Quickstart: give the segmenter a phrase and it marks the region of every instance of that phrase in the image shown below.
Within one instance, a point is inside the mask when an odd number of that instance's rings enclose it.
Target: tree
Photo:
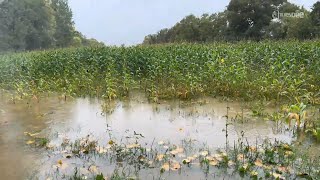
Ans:
[[[5,50],[15,49],[16,50],[24,50],[26,45],[24,40],[27,34],[27,31],[30,25],[29,19],[28,21],[25,16],[26,12],[23,8],[25,6],[25,2],[16,0],[11,0],[13,1],[6,0],[0,4],[0,47]]]
[[[0,4],[0,35],[1,43],[0,48],[6,50],[28,50],[46,48],[51,47],[51,37],[54,31],[53,25],[53,18],[51,10],[47,1],[41,0],[6,0]]]
[[[270,24],[272,18],[272,14],[275,9],[273,8],[287,1],[285,0],[231,0],[227,8],[228,13],[229,29],[233,34],[235,36],[239,37],[239,39],[255,39],[260,40],[264,35],[265,31],[262,30]]]
[[[172,37],[174,41],[181,42],[185,41],[188,42],[195,42],[200,41],[200,40],[199,19],[195,16],[194,15],[191,15],[187,16],[174,26],[171,30],[173,34],[173,37]]]
[[[171,28],[170,29],[166,29],[166,28],[161,30],[156,34],[146,36],[143,42],[145,44],[167,43],[172,42],[200,42],[201,40],[200,23],[200,19],[193,15],[189,15],[176,24]]]
[[[91,39],[85,39],[83,43],[82,44],[83,46],[96,47],[102,47],[106,45],[102,42],[100,42],[93,38],[89,38]]]
[[[312,10],[310,14],[311,19],[313,24],[316,26],[320,26],[320,1],[317,1],[313,6]]]
[[[50,2],[46,0],[6,0],[0,4],[0,44],[0,50],[16,50],[14,51],[41,49],[54,47],[53,36],[56,31],[56,27],[54,11],[51,6]]]
[[[146,45],[156,44],[157,43],[157,39],[156,35],[152,34],[146,36],[145,37],[142,44],[148,44]]]
[[[227,11],[211,15],[212,21],[212,41],[220,40],[224,40],[233,39],[229,37],[231,36],[230,35],[228,31],[229,23],[229,22],[227,18]]]
[[[287,21],[287,38],[291,38],[303,40],[308,39],[312,39],[314,36],[313,32],[313,28],[312,23],[310,18],[304,17],[306,18],[293,18]]]
[[[71,45],[73,40],[75,30],[74,29],[74,23],[72,19],[72,12],[68,5],[68,4],[67,0],[51,0],[51,6],[54,11],[55,18],[56,28],[54,35],[53,35],[56,47],[67,47]]]
[[[313,6],[312,10],[310,14],[311,21],[314,27],[313,26],[313,31],[315,35],[315,36],[320,37],[320,1],[319,1],[317,2],[313,5]]]
[[[265,33],[264,38],[269,39],[275,39],[277,40],[286,38],[287,32],[287,28],[283,22],[279,20],[275,20],[271,22],[268,27],[265,28]]]
[[[0,51],[18,51],[29,50],[44,49],[58,47],[81,46],[90,46],[105,45],[93,39],[87,39],[80,33],[75,30],[73,21],[72,20],[72,13],[66,0],[4,0],[0,5]]]
[[[308,16],[306,16],[302,19],[295,17],[282,17],[279,19],[273,19],[269,25],[265,29],[266,34],[265,34],[264,38],[277,39],[293,38],[294,39],[309,39],[313,36],[312,34],[312,30],[310,25],[310,21],[308,20]],[[287,2],[285,2],[277,7],[277,11],[281,12],[282,13],[287,13],[302,12],[308,15],[308,11],[294,4]]]
[[[29,31],[25,38],[26,46],[26,50],[41,49],[45,49],[53,47],[52,43],[53,39],[52,37],[55,31],[55,21],[54,23],[55,18],[53,14],[53,10],[50,6],[49,1],[39,0],[29,0],[26,4],[26,11],[28,12],[27,17],[29,20],[31,24],[29,27]]]

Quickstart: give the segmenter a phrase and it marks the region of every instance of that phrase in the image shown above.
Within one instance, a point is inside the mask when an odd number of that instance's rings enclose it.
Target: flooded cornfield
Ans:
[[[133,93],[126,99],[106,102],[95,98],[78,98],[65,100],[59,97],[53,96],[47,97],[40,100],[23,100],[14,103],[8,98],[2,96],[0,103],[0,147],[1,151],[0,162],[0,174],[3,179],[135,179],[230,179],[267,177],[277,179],[304,177],[315,177],[319,170],[319,165],[313,164],[312,169],[307,172],[308,164],[302,163],[318,163],[320,146],[310,137],[285,121],[271,119],[269,115],[282,110],[273,103],[243,102],[207,97],[187,101],[175,100],[163,100],[156,103],[150,103],[143,93]],[[276,154],[275,159],[267,159],[270,148]],[[310,114],[315,116],[320,113],[314,108]],[[290,160],[291,154],[295,158]]]
[[[298,179],[320,179],[320,1],[314,4],[282,1],[230,0],[229,5],[216,1],[205,2],[165,3],[169,12],[160,7],[160,1],[122,2],[103,1],[104,5],[100,5],[98,1],[58,0],[0,0],[0,24],[0,180],[90,180],[158,180],[265,179],[269,180]],[[155,31],[168,18],[179,19],[183,13],[190,14],[171,27]],[[78,18],[88,21],[79,26]],[[77,14],[78,10],[85,11],[85,16]],[[108,25],[108,15],[102,13],[109,13],[112,20]],[[208,8],[204,14],[200,16],[202,8]],[[161,23],[149,27],[148,23]],[[277,13],[286,16],[276,18]],[[106,11],[98,8],[111,7]],[[89,21],[96,25],[86,25]],[[170,16],[161,16],[170,12]],[[210,8],[210,3],[217,4]],[[156,34],[149,34],[151,29]],[[99,40],[93,37],[104,38]]]

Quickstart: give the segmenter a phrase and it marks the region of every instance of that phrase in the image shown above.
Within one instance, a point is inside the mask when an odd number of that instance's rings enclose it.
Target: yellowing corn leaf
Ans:
[[[179,153],[183,153],[184,151],[184,149],[183,148],[179,148],[179,147],[175,150]]]
[[[172,153],[170,154],[176,155],[176,154],[184,152],[184,149],[182,148],[177,147],[177,148],[169,152]]]
[[[232,166],[236,164],[232,161],[230,159],[228,162],[228,166]]]
[[[41,133],[34,133],[24,132],[25,135],[28,136],[32,137],[35,136],[39,135]]]
[[[115,142],[113,140],[109,140],[108,144],[111,145],[113,145]]]
[[[97,174],[99,173],[98,168],[95,166],[93,165],[89,167],[89,171],[92,173]]]
[[[34,140],[30,140],[25,143],[28,145],[30,145],[35,143],[35,141]]]
[[[254,146],[250,146],[249,149],[251,152],[256,152],[257,150],[258,149]]]
[[[130,144],[126,146],[128,149],[139,148],[141,146],[138,144]]]
[[[57,165],[52,166],[55,168],[58,168],[62,170],[66,169],[68,166],[67,164],[62,162],[62,160],[59,160]]]
[[[272,166],[268,165],[263,165],[263,168],[267,170],[271,170],[272,168]]]
[[[288,156],[294,155],[293,154],[293,152],[291,151],[285,151],[285,155]]]
[[[257,176],[258,174],[258,172],[256,171],[251,171],[250,175],[253,176]]]
[[[243,168],[243,169],[247,170],[248,168],[248,163],[246,163],[242,166]]]
[[[228,156],[226,152],[222,152],[219,154],[223,157],[227,157]]]
[[[281,172],[287,172],[287,168],[283,166],[279,166],[281,167],[278,167],[278,171]]]
[[[179,163],[175,162],[171,164],[171,168],[170,169],[175,171],[176,170],[180,169],[181,167]]]
[[[186,158],[190,161],[192,161],[196,159],[196,157],[192,156],[190,156]]]
[[[56,146],[54,144],[50,143],[49,142],[46,146],[47,149],[52,149]]]
[[[178,151],[177,150],[173,150],[169,152],[171,153],[170,154],[174,155],[178,154]]]
[[[275,173],[272,174],[275,179],[281,179],[282,178],[281,174]]]
[[[244,154],[238,154],[237,156],[237,160],[242,161],[245,159],[245,158]]]
[[[288,118],[291,119],[299,120],[300,119],[298,114],[296,113],[289,113]]]
[[[162,161],[164,157],[164,154],[160,154],[156,156],[158,157],[156,158],[158,161]]]
[[[217,161],[221,162],[223,159],[223,158],[222,154],[214,154],[213,156]]]
[[[259,167],[262,167],[263,165],[263,163],[261,159],[257,159],[254,164]]]
[[[208,156],[204,159],[210,160],[208,161],[217,160],[215,158],[211,156]]]
[[[169,163],[164,163],[161,168],[166,171],[169,171],[170,168]]]
[[[199,155],[206,156],[208,155],[208,151],[203,151],[199,153],[201,154]]]
[[[106,153],[108,150],[107,148],[100,147],[96,147],[96,151],[100,154]]]
[[[219,163],[220,162],[215,159],[212,160],[211,161],[210,159],[209,164],[213,166],[217,166]]]
[[[142,162],[146,160],[147,159],[143,156],[141,154],[138,158],[139,161]]]

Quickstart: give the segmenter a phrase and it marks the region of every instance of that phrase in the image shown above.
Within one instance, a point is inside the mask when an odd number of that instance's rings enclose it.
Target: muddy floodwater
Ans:
[[[29,102],[21,101],[14,103],[7,98],[2,97],[0,103],[0,179],[45,179],[53,173],[52,166],[57,163],[57,159],[52,157],[44,148],[36,148],[29,144],[30,138],[26,133],[33,133],[40,137],[46,137],[51,145],[60,145],[66,138],[71,142],[89,135],[97,140],[99,144],[107,144],[111,136],[116,139],[122,139],[133,134],[141,134],[139,141],[149,145],[160,141],[180,144],[184,141],[191,141],[198,145],[216,149],[226,147],[226,124],[230,123],[227,130],[228,134],[228,143],[232,145],[243,135],[249,143],[261,143],[264,139],[279,140],[290,143],[296,139],[291,131],[286,131],[287,125],[257,118],[251,116],[252,112],[241,102],[223,101],[211,98],[203,98],[192,101],[163,101],[159,103],[149,103],[143,95],[137,94],[126,100],[121,100],[107,104],[96,99],[84,98],[70,99],[66,101],[53,97],[42,99],[38,102],[33,101]],[[206,179],[203,173],[196,170],[191,170],[184,172],[167,174],[164,178],[173,179]],[[112,173],[115,165],[93,158],[105,175]],[[159,172],[155,170],[141,170],[140,179],[153,179]],[[87,158],[84,162],[75,161],[70,163],[89,163]],[[236,118],[241,115],[245,118]],[[103,111],[103,106],[108,111]]]

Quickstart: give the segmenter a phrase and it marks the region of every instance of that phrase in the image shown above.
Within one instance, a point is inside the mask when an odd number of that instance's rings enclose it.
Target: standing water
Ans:
[[[56,171],[54,166],[60,158],[55,156],[60,150],[49,152],[44,148],[35,148],[33,138],[40,138],[51,146],[58,147],[65,141],[72,142],[87,136],[94,137],[99,145],[105,145],[112,139],[124,139],[132,135],[139,135],[139,142],[146,145],[161,144],[166,142],[172,144],[179,144],[183,142],[191,142],[200,149],[204,147],[212,149],[223,149],[228,143],[231,147],[241,137],[251,144],[262,143],[265,139],[278,140],[290,143],[294,140],[292,132],[286,130],[286,125],[282,124],[280,129],[279,124],[251,116],[251,111],[245,108],[244,102],[224,102],[211,98],[204,98],[193,101],[163,101],[157,104],[151,103],[142,95],[138,93],[126,100],[105,103],[96,99],[81,98],[65,101],[60,100],[56,97],[42,99],[38,102],[28,102],[22,101],[14,103],[3,97],[0,102],[0,147],[1,151],[0,162],[0,169],[1,179],[31,179],[62,178],[53,175]],[[105,175],[109,175],[114,171],[116,163],[108,162],[94,157],[91,159],[77,160],[69,160],[69,164],[81,165],[94,162]],[[207,177],[196,170],[184,170],[184,173],[172,174],[166,176],[171,179],[179,178],[184,179],[205,178]],[[152,170],[140,170],[140,178],[149,179],[160,176],[158,171]],[[70,171],[74,170],[70,165]]]

